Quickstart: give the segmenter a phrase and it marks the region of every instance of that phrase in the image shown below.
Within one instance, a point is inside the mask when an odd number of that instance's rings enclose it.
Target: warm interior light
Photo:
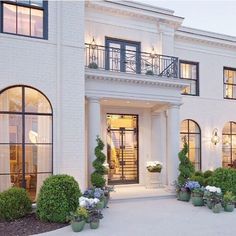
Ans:
[[[29,133],[29,139],[31,143],[36,144],[37,142],[38,137],[38,133],[34,132],[36,131],[30,130]]]
[[[91,43],[91,48],[94,49],[96,49],[97,46],[95,41],[94,36]]]
[[[220,138],[218,135],[218,129],[214,128],[213,133],[212,131],[212,136],[211,141],[215,146],[218,142],[219,144]]]

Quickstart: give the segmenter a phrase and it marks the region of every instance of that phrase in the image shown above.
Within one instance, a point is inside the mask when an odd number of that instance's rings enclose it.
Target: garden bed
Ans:
[[[66,226],[69,224],[61,223],[51,223],[39,221],[36,217],[34,213],[32,213],[22,218],[9,222],[0,220],[0,235],[3,236],[25,236],[42,233],[58,229]]]

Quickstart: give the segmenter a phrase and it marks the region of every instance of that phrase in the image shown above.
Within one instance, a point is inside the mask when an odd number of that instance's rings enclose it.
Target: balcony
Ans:
[[[132,74],[137,74],[153,76],[153,78],[163,77],[174,78],[178,78],[178,58],[169,56],[152,53],[143,52],[128,50],[122,50],[118,48],[112,47],[108,47],[97,45],[89,44],[85,43],[85,67],[92,69],[96,69],[105,70],[116,72],[120,72]]]

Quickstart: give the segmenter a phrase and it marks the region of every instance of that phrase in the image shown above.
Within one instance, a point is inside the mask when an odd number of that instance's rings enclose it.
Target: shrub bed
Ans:
[[[235,196],[236,194],[236,171],[235,169],[227,168],[217,168],[213,173],[213,174],[210,179],[209,184],[221,188],[222,192],[225,193],[228,191],[232,191]]]
[[[6,220],[9,221],[15,219],[20,218],[31,212],[32,208],[31,203],[31,201],[25,189],[14,187],[10,189],[1,193],[0,194],[0,219]]]
[[[55,222],[61,223],[66,222],[66,219],[70,212],[76,210],[78,206],[78,200],[81,195],[81,191],[77,182],[73,177],[66,175],[55,175],[50,177],[45,180],[42,187],[41,187],[37,201],[37,208],[36,213],[39,219],[44,221]]]

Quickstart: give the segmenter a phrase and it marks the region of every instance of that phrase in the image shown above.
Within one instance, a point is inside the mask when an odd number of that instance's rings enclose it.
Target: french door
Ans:
[[[106,70],[116,71],[119,72],[134,73],[138,74],[141,73],[140,56],[140,43],[138,42],[120,40],[118,39],[106,38],[106,43],[105,41],[106,49],[106,61],[105,59],[106,66]]]
[[[107,125],[108,123],[107,132],[107,137],[108,143],[107,142],[108,159],[109,167],[108,184],[125,184],[138,183],[138,121],[138,115],[126,115],[108,114],[107,117]]]

